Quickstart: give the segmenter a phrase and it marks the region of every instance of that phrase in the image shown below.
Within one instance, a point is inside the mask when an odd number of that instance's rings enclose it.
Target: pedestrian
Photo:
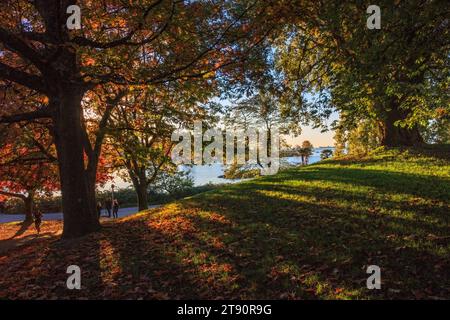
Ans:
[[[119,204],[117,199],[114,199],[113,204],[113,216],[114,218],[118,218],[118,216]]]
[[[40,228],[42,221],[42,212],[40,210],[36,210],[33,215],[34,215],[34,220],[35,228],[36,228],[38,235],[40,232]]]
[[[98,218],[102,217],[101,216],[102,205],[100,201],[98,201],[96,208],[97,210]]]
[[[105,207],[108,213],[108,217],[111,218],[111,212],[112,204],[112,200],[108,198],[108,199],[105,200]]]

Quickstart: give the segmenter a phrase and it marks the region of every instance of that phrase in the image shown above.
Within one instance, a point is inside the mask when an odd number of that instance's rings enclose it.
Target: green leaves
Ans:
[[[444,1],[426,2],[416,1],[394,4],[390,1],[383,1],[377,5],[381,6],[382,27],[380,31],[368,30],[365,25],[365,4],[358,5],[348,2],[328,1],[320,5],[311,4],[306,17],[300,15],[292,17],[290,23],[276,41],[276,64],[287,88],[286,92],[299,91],[328,92],[332,98],[326,103],[352,119],[346,126],[351,129],[350,124],[356,121],[374,119],[383,123],[387,134],[392,123],[386,122],[399,110],[402,115],[396,118],[394,126],[412,128],[428,126],[427,122],[434,117],[432,112],[439,106],[450,109],[450,94],[448,88],[449,49],[447,40],[449,36],[448,19],[442,13],[446,11]],[[321,109],[321,105],[313,105],[311,109]]]

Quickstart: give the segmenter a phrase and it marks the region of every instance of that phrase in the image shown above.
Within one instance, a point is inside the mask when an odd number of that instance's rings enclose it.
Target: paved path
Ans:
[[[0,214],[0,223],[5,223],[19,221],[23,221],[24,219],[24,215],[22,214]],[[137,207],[134,207],[130,208],[120,208],[118,214],[119,217],[123,217],[127,216],[132,215],[138,212],[138,208]],[[61,220],[64,218],[63,217],[62,213],[44,213],[43,216],[43,220]],[[107,214],[106,210],[102,210],[102,217],[107,216]],[[153,206],[149,206],[149,208],[155,208],[161,206],[159,205],[151,205]]]

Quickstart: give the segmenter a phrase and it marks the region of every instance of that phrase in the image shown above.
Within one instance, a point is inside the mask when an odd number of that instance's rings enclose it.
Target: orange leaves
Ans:
[[[42,149],[45,149],[48,154],[52,154],[53,149],[49,135],[44,129],[30,125],[17,131],[13,127],[9,127],[4,136],[5,138],[3,147],[0,150],[0,189],[4,188],[9,191],[16,193],[25,193],[31,190],[38,192],[44,192],[53,191],[59,188],[58,177],[58,173],[56,165],[48,160],[48,155],[43,153]],[[35,140],[40,141],[41,146],[36,145]]]
[[[41,96],[43,97],[38,98],[39,102],[43,103],[44,104],[48,104],[49,100],[49,98],[45,96]]]
[[[449,114],[449,110],[443,107],[438,107],[440,108],[437,108],[435,112],[436,112],[437,118],[443,118]]]
[[[199,271],[205,273],[229,273],[233,271],[233,268],[231,264],[227,263],[220,264],[218,263],[214,263],[210,264],[202,265],[199,267]]]
[[[229,224],[231,223],[229,219],[228,219],[223,215],[219,214],[215,212],[210,212],[208,215],[208,219],[213,222],[218,222],[222,224]]]
[[[90,57],[87,57],[83,60],[82,65],[85,66],[91,66],[95,65],[96,61],[94,58]]]
[[[93,30],[97,31],[100,30],[101,26],[101,25],[100,21],[96,20],[92,20],[90,21],[90,25],[93,29]]]
[[[192,222],[188,219],[182,216],[178,216],[168,219],[164,218],[160,220],[154,221],[153,220],[149,222],[149,226],[157,230],[158,231],[168,235],[174,235],[172,236],[188,233],[192,233],[196,231],[196,230]]]

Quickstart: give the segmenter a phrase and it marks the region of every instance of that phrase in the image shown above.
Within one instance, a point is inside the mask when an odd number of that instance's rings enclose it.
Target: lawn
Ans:
[[[77,240],[61,241],[55,230],[62,226],[57,222],[44,222],[44,236],[0,252],[0,298],[49,298],[216,299],[431,299],[450,298],[450,205],[450,149],[439,151],[379,151],[374,155],[361,159],[328,160],[317,164],[283,171],[278,174],[232,185],[201,194],[113,222],[104,222],[102,231]],[[66,290],[66,267],[73,264],[79,265],[82,273],[82,290]],[[381,267],[382,290],[366,289],[367,265],[377,265]],[[8,223],[0,228],[0,239],[9,239],[20,226]],[[34,237],[28,231],[14,239]]]

